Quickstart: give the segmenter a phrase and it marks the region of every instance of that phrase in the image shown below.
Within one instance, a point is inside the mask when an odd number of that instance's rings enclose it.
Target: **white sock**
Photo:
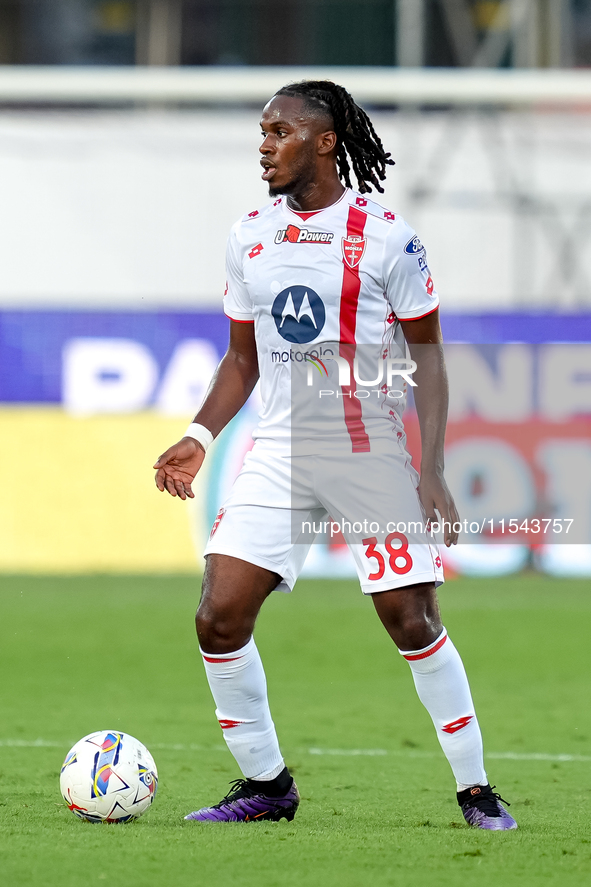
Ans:
[[[225,740],[240,769],[245,777],[260,780],[272,780],[285,768],[268,704],[266,680],[262,662],[253,638],[242,648],[232,653],[222,654],[212,654],[201,651],[208,681],[216,706],[216,715],[222,728]]]
[[[441,747],[452,769],[458,785],[458,791],[479,784],[484,785],[488,782],[484,768],[482,739],[471,696],[469,685],[461,658],[444,629],[439,637],[430,645],[422,650],[414,651],[399,651],[409,662],[419,698],[432,718]]]

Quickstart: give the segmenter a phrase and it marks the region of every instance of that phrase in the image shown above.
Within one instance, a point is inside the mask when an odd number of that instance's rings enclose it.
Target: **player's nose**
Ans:
[[[266,135],[261,144],[259,148],[260,153],[264,155],[268,154],[273,152],[274,146],[272,141],[269,135]]]

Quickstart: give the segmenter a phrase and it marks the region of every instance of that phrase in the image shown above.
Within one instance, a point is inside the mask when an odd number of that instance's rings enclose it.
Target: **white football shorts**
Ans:
[[[283,577],[276,590],[291,591],[302,568],[311,545],[318,539],[329,541],[342,534],[353,555],[362,590],[366,594],[427,582],[443,583],[443,571],[439,548],[427,534],[424,512],[417,493],[418,477],[405,450],[397,441],[385,440],[373,444],[371,453],[335,452],[334,446],[324,454],[293,456],[275,445],[259,441],[245,459],[243,467],[216,518],[204,554],[225,554],[260,566]]]

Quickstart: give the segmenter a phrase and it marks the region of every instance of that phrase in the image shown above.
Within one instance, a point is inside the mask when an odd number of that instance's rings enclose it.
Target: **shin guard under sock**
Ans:
[[[483,750],[481,733],[474,709],[467,677],[459,654],[444,629],[441,635],[429,646],[419,651],[399,651],[409,663],[419,698],[432,718],[441,747],[452,769],[458,785],[464,787],[487,783],[483,760]]]
[[[285,766],[279,747],[275,729],[268,705],[266,681],[263,666],[253,638],[244,647],[234,652],[225,654],[212,654],[201,651],[208,681],[216,706],[216,714],[229,749],[245,777],[257,780],[269,780],[281,773]]]

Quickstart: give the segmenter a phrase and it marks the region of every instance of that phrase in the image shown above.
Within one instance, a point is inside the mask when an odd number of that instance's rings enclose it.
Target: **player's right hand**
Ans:
[[[190,485],[205,459],[205,452],[201,445],[194,439],[185,437],[162,454],[153,466],[156,470],[155,481],[157,487],[161,492],[168,491],[170,495],[174,497],[179,496],[182,500],[195,497]]]

